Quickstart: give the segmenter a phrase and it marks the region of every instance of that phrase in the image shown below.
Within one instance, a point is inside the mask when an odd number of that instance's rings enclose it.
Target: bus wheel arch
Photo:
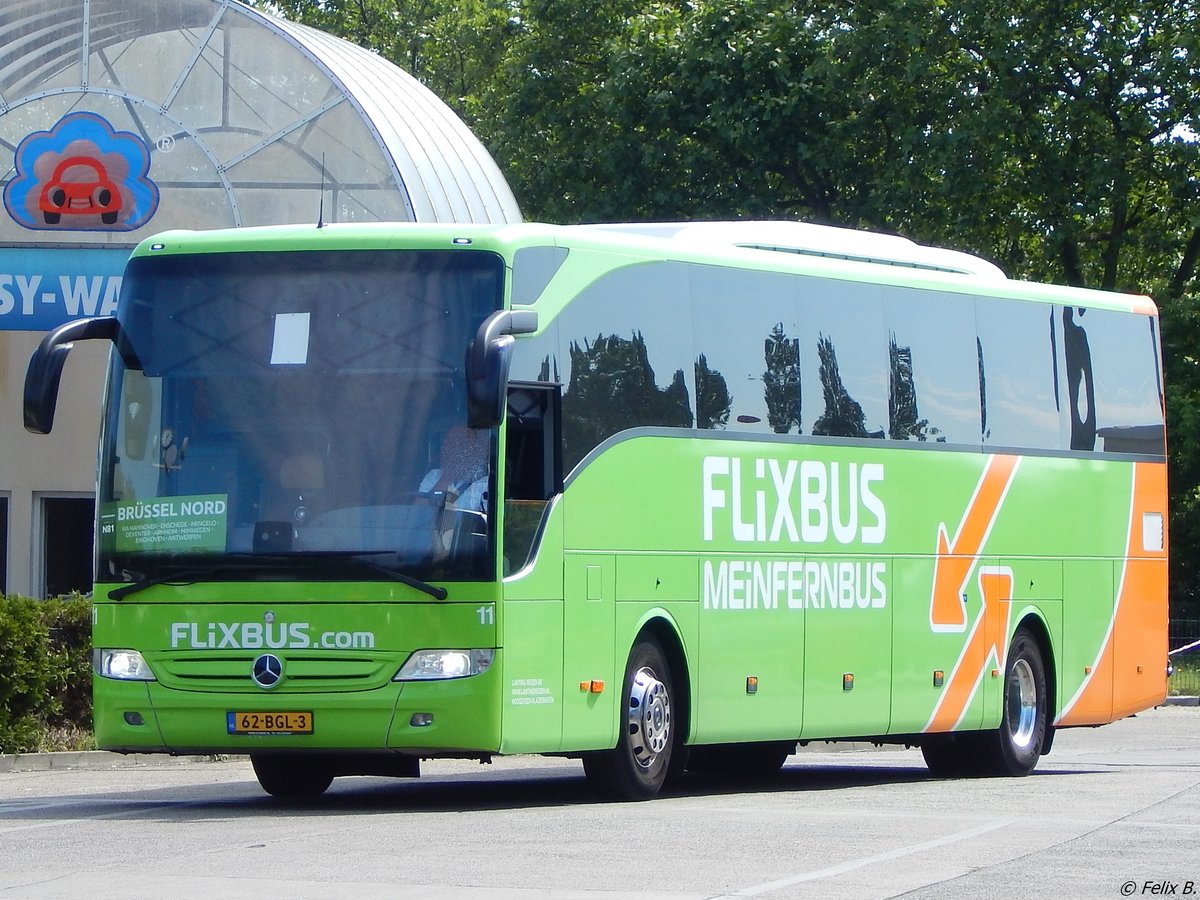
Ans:
[[[616,745],[613,749],[584,754],[583,761],[587,777],[607,798],[628,800],[649,799],[657,794],[665,784],[677,777],[686,765],[685,736],[688,680],[685,667],[681,668],[682,650],[670,626],[661,620],[653,620],[642,627],[631,647],[620,684],[620,720]]]
[[[647,635],[656,639],[664,653],[675,686],[676,700],[676,720],[679,726],[680,744],[684,743],[691,732],[691,712],[692,684],[686,654],[678,631],[672,622],[662,617],[654,617],[646,621],[642,626],[636,641]]]
[[[674,685],[674,701],[677,736],[666,778],[668,785],[677,782],[683,775],[687,767],[689,749],[686,743],[691,733],[692,719],[692,681],[683,643],[673,622],[661,616],[657,616],[645,622],[639,635],[650,634],[657,640],[665,655]]]

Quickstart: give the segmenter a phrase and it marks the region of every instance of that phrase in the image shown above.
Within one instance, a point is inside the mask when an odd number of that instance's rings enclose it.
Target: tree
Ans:
[[[866,432],[865,415],[861,405],[850,396],[841,377],[835,348],[830,337],[822,334],[818,340],[819,372],[824,398],[824,413],[813,423],[813,435],[863,438],[875,436]]]
[[[928,420],[919,418],[911,347],[898,345],[895,334],[889,335],[889,419],[888,436],[893,439],[904,440],[915,438],[919,441],[927,441]]]
[[[1016,277],[1153,294],[1161,305],[1170,439],[1173,603],[1199,606],[1200,548],[1200,386],[1198,261],[1200,257],[1200,0],[1117,0],[1101,5],[1075,0],[861,0],[843,4],[787,0],[275,0],[282,12],[363,42],[413,71],[464,115],[499,162],[528,218],[565,222],[704,218],[781,217],[885,231],[981,254]]]
[[[701,352],[694,365],[697,398],[696,427],[700,429],[724,429],[728,422],[733,398],[729,392],[726,380],[720,371],[710,368],[705,354]]]
[[[264,7],[283,16],[346,39],[380,54],[420,80],[470,123],[479,115],[479,99],[486,84],[493,78],[508,43],[521,21],[513,15],[520,4],[503,0],[268,0],[252,0],[249,5]]]
[[[625,429],[643,426],[657,426],[691,428],[694,422],[683,370],[676,370],[666,388],[658,388],[643,334],[634,331],[631,338],[600,334],[593,342],[572,343],[569,349],[571,373],[563,398],[563,421],[564,467],[567,472],[604,439]]]
[[[763,375],[764,397],[768,412],[768,422],[776,434],[787,434],[794,425],[799,434],[801,430],[801,404],[802,396],[798,338],[787,339],[782,323],[777,323],[764,342],[765,371]]]

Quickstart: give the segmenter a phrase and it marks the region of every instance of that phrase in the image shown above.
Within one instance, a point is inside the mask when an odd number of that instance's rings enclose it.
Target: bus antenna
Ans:
[[[324,227],[323,212],[324,193],[325,181],[325,154],[323,151],[321,161],[321,182],[319,200],[319,209],[317,226],[318,230]]]

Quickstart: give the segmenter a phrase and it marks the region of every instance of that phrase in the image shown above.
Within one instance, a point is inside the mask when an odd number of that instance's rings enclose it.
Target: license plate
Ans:
[[[265,712],[257,711],[232,711],[227,713],[227,730],[229,734],[312,734],[314,730],[313,712],[307,711]]]

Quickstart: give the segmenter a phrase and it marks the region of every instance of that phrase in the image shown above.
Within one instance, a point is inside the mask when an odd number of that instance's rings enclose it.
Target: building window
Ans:
[[[78,591],[82,593],[92,590],[93,576],[94,499],[90,497],[44,497],[42,501],[42,549],[44,596],[51,597]]]

